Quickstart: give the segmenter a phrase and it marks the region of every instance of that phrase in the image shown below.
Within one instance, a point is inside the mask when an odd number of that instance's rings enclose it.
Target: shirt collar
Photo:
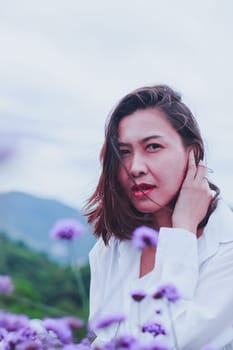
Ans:
[[[202,235],[198,240],[199,256],[199,263],[201,264],[216,253],[218,249],[219,244],[228,242],[233,241],[233,214],[231,210],[227,204],[221,199],[220,199],[215,210],[211,215]],[[133,266],[140,256],[140,252],[133,246],[131,241],[124,241],[120,242],[116,240],[114,245],[117,245],[118,257],[118,261],[120,266]]]

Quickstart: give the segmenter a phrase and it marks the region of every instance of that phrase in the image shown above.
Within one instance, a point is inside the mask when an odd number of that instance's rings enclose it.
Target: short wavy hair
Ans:
[[[153,226],[153,219],[152,214],[145,214],[138,211],[133,206],[122,187],[118,179],[119,167],[121,163],[118,146],[118,128],[120,120],[138,110],[144,110],[148,108],[155,108],[163,112],[168,121],[180,136],[185,147],[193,146],[196,164],[204,158],[204,145],[197,121],[188,107],[182,100],[181,95],[170,87],[166,85],[150,86],[142,87],[133,91],[122,98],[111,112],[107,120],[105,130],[105,139],[100,155],[102,166],[102,171],[96,189],[91,197],[89,198],[85,207],[85,214],[88,218],[88,222],[94,226],[94,234],[98,237],[102,237],[106,245],[112,236],[122,240],[127,240],[131,238],[132,232],[135,228],[141,225]],[[209,217],[216,207],[220,191],[218,187],[209,181],[209,186],[215,193],[206,215],[203,220],[199,223],[198,228],[204,227],[208,221]]]

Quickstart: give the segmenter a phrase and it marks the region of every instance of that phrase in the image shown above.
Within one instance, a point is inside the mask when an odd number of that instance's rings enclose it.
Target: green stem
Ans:
[[[67,243],[69,243],[69,245],[68,246],[70,254],[70,262],[71,268],[74,274],[75,279],[77,284],[81,299],[82,305],[84,308],[88,303],[88,299],[86,295],[86,293],[83,281],[81,271],[78,265],[76,264],[72,241]]]
[[[21,296],[14,293],[15,294],[10,295],[10,297],[9,298],[13,300],[20,301],[20,302],[30,306],[30,305],[38,307],[41,311],[42,310],[46,312],[49,312],[58,316],[64,315],[65,317],[67,314],[67,312],[63,310],[53,307],[47,305],[42,303],[37,302],[26,297]]]

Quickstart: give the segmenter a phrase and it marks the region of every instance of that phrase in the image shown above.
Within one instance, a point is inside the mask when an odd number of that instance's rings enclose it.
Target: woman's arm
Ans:
[[[206,178],[206,168],[201,161],[197,166],[195,163],[194,152],[190,150],[187,172],[180,191],[172,216],[172,222],[173,228],[169,229],[165,228],[161,230],[157,250],[157,259],[156,263],[161,275],[161,284],[171,282],[177,287],[181,294],[181,301],[176,305],[174,305],[174,317],[178,339],[181,349],[196,350],[210,342],[216,337],[220,339],[221,333],[228,331],[233,321],[233,293],[231,289],[233,284],[233,242],[229,242],[224,244],[220,244],[218,250],[215,255],[211,257],[206,264],[199,269],[198,246],[197,237],[198,235],[197,228],[199,224],[205,216],[212,198],[212,194]],[[225,337],[221,346],[225,345],[224,341],[233,339],[233,327],[231,333]],[[214,345],[219,346],[216,340]]]
[[[181,300],[172,306],[175,328],[179,344],[181,350],[196,350],[209,343],[211,343],[218,348],[233,340],[233,295],[232,291],[233,279],[233,241],[220,244],[218,250],[215,255],[206,260],[199,270],[196,248],[196,244],[193,240],[194,236],[189,232],[177,229],[162,229],[159,239],[157,255],[157,266],[160,271],[160,284],[171,283],[176,286],[181,295]]]

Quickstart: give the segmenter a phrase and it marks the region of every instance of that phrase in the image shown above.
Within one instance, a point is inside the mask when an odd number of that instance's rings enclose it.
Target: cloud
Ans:
[[[63,145],[55,144],[47,142],[41,142],[37,140],[24,140],[20,141],[20,148],[16,157],[6,166],[1,168],[1,184],[0,189],[4,191],[9,190],[19,190],[47,197],[55,198],[70,204],[76,207],[81,206],[86,199],[91,193],[89,192],[92,187],[92,182],[97,181],[98,165],[95,158],[90,153],[89,149],[82,152],[78,152]]]

